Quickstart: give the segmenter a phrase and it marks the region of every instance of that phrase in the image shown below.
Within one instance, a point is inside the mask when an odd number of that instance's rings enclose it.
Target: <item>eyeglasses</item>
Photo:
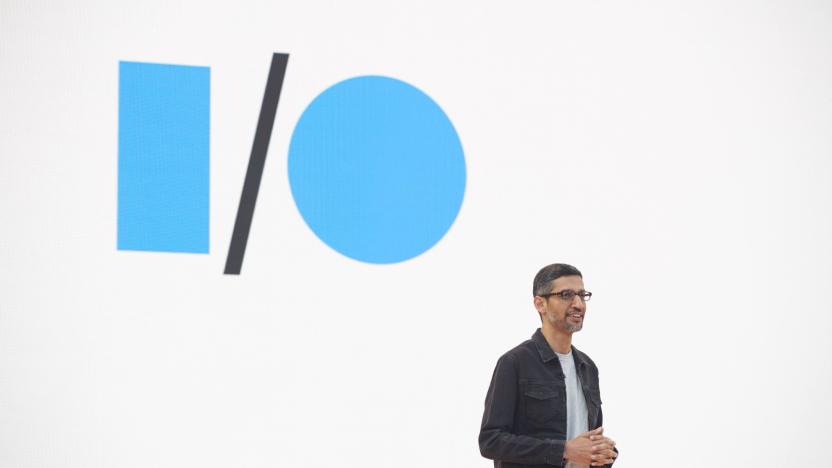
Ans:
[[[590,300],[592,296],[592,293],[588,291],[576,291],[569,289],[541,295],[540,297],[548,298],[552,296],[557,296],[563,300],[570,302],[578,295],[581,299],[581,300],[585,302]]]

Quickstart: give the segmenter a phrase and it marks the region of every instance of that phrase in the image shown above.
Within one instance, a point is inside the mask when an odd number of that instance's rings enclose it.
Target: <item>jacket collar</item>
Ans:
[[[532,340],[535,344],[541,358],[544,363],[556,358],[558,356],[551,348],[542,333],[542,329],[538,328],[532,337]],[[587,357],[574,346],[571,346],[573,357],[578,366],[583,366],[587,365]]]

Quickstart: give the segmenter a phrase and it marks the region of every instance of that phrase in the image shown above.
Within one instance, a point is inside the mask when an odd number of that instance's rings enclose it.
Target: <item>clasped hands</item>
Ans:
[[[617,452],[612,449],[615,447],[615,442],[603,435],[603,426],[591,431],[585,432],[566,442],[564,452],[564,459],[577,463],[586,464],[593,466],[602,466],[612,463],[617,456]]]

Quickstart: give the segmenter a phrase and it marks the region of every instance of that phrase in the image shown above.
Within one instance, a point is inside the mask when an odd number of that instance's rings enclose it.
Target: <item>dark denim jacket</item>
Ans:
[[[567,427],[566,418],[566,395],[565,378],[557,356],[547,343],[539,328],[531,338],[503,355],[498,361],[487,393],[479,440],[480,452],[485,458],[493,459],[495,468],[562,466]],[[601,401],[598,378],[598,369],[592,360],[573,346],[572,350],[576,367],[587,405],[589,431],[602,425]]]

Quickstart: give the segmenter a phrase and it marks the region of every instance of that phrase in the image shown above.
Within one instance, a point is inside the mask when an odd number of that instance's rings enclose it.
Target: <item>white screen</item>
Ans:
[[[831,355],[832,175],[832,10],[823,2],[350,2],[68,2],[3,2],[0,6],[0,210],[0,465],[7,467],[344,467],[491,466],[478,452],[477,439],[484,398],[495,362],[502,353],[529,337],[540,324],[530,298],[532,276],[552,261],[576,265],[594,296],[575,342],[600,368],[605,428],[621,449],[617,467],[823,466],[829,444]],[[433,248],[410,260],[388,265],[368,264],[342,256],[315,236],[296,209],[287,176],[287,153],[292,132],[307,104],[332,84],[358,75],[382,75],[404,80],[429,94],[452,120],[464,149],[467,178],[464,200],[454,225]],[[210,253],[203,255],[120,251],[116,247],[119,77],[120,60],[210,67]],[[273,51],[291,55],[240,276],[222,274]]]

